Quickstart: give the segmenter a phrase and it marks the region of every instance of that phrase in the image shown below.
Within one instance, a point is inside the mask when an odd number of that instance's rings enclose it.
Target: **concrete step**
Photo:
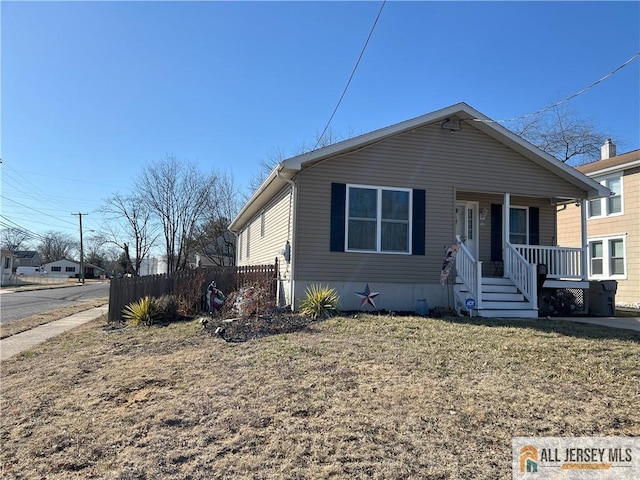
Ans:
[[[521,302],[525,301],[524,295],[520,293],[510,292],[483,292],[482,298],[484,302],[491,301],[514,302]]]
[[[525,309],[515,310],[495,309],[497,310],[489,309],[484,309],[480,310],[474,310],[472,315],[487,318],[538,318],[538,310],[531,310]]]

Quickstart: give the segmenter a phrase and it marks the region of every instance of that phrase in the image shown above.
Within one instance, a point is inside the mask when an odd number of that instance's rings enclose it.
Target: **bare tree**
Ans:
[[[84,256],[86,262],[104,268],[106,260],[106,252],[105,245],[109,242],[103,235],[99,234],[100,235],[93,235],[85,238],[83,242]]]
[[[79,247],[78,241],[77,241],[69,234],[62,232],[49,231],[43,236],[39,245],[38,246],[38,250],[41,256],[43,263],[47,263],[70,258],[74,252],[78,251]]]
[[[572,109],[566,106],[557,106],[545,112],[511,124],[509,128],[542,150],[563,162],[578,165],[598,159],[600,155],[600,147],[606,138],[611,136],[597,130],[593,121],[581,117]]]
[[[141,197],[133,195],[124,196],[120,194],[116,194],[107,199],[101,210],[109,222],[108,226],[101,236],[105,241],[115,245],[122,250],[126,263],[125,272],[139,276],[141,263],[147,256],[157,240],[159,233],[152,223],[152,214],[147,204]]]
[[[32,236],[26,231],[14,228],[6,228],[1,230],[0,235],[0,244],[2,249],[13,252],[21,250],[24,250],[27,243]]]
[[[281,148],[275,146],[259,163],[258,168],[252,175],[249,180],[249,185],[250,195],[257,190],[262,183],[276,166],[288,157]],[[339,135],[330,127],[323,133],[316,130],[315,137],[312,146],[304,142],[296,146],[294,155],[298,155],[310,152],[339,142],[357,135],[351,128],[346,135]]]
[[[178,160],[175,156],[168,156],[161,160],[147,165],[143,171],[137,186],[143,200],[160,222],[164,236],[168,268],[169,272],[186,269],[188,265],[188,255],[195,230],[198,224],[204,220],[207,207],[213,203],[216,183],[216,176],[212,174],[205,175],[191,162]]]

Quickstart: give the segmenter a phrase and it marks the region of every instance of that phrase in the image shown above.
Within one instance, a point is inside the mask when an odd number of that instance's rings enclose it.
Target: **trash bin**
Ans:
[[[603,280],[601,281],[591,281],[589,285],[588,302],[590,314],[600,316],[615,316],[615,294],[617,290],[617,281],[613,280]]]
[[[537,286],[538,292],[541,292],[541,290],[547,277],[548,273],[548,269],[546,264],[537,264]]]

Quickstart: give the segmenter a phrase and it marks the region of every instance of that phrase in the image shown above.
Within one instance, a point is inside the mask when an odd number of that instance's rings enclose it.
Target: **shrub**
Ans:
[[[300,305],[300,312],[305,315],[310,316],[315,319],[320,318],[327,318],[337,313],[339,302],[339,297],[336,290],[327,286],[323,287],[319,285],[313,284],[306,289],[306,296]]]
[[[178,320],[180,316],[179,312],[180,306],[180,302],[178,297],[174,295],[164,295],[157,299],[157,303],[160,310],[162,319],[168,322],[172,322]]]
[[[141,325],[150,326],[154,324],[163,315],[157,300],[147,295],[143,298],[124,307],[122,311],[122,317],[129,322],[129,324],[136,327]]]

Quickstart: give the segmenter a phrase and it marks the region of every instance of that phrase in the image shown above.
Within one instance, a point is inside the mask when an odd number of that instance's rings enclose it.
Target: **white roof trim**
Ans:
[[[474,122],[475,127],[526,157],[539,165],[564,178],[571,183],[586,191],[589,199],[598,198],[610,195],[610,191],[605,187],[574,168],[549,155],[483,114],[463,102],[445,108],[331,145],[287,159],[277,165],[245,205],[230,225],[229,230],[236,232],[258,211],[262,208],[275,192],[279,191],[286,183],[280,176],[290,179],[298,172],[320,161],[374,144],[386,138],[429,125],[455,115],[468,122]],[[271,196],[263,197],[267,191],[271,192]]]
[[[593,177],[603,175],[614,173],[621,172],[628,169],[640,166],[640,158],[639,160],[635,160],[627,163],[598,170],[592,172],[586,173],[584,174],[589,177]]]

